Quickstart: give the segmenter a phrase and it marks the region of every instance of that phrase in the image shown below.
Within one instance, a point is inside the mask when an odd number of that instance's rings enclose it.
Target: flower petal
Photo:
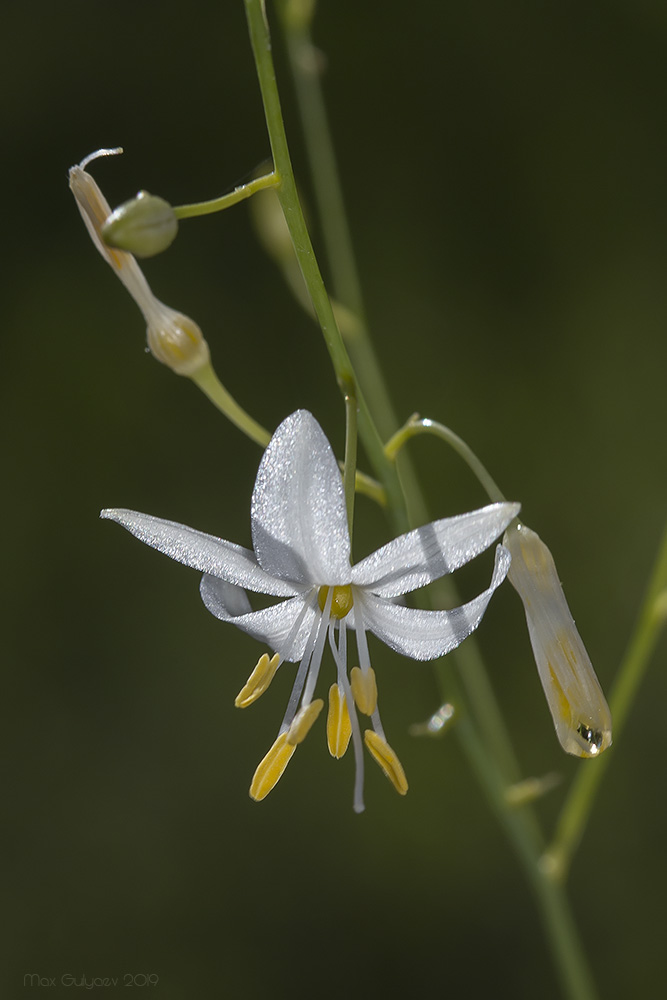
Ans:
[[[469,513],[435,521],[401,536],[376,551],[353,567],[352,581],[356,586],[363,587],[382,597],[391,598],[413,591],[457,569],[486,549],[503,531],[520,510],[520,504],[506,502],[493,504]]]
[[[100,517],[115,520],[140,540],[161,552],[186,565],[241,587],[272,596],[293,596],[301,589],[280,580],[275,579],[259,567],[255,556],[251,551],[222,539],[200,532],[181,524],[137,512],[121,509],[108,509],[101,512]]]
[[[431,611],[414,609],[392,603],[367,592],[360,597],[363,609],[364,625],[397,653],[419,660],[430,660],[446,654],[459,645],[478,627],[493,593],[507,575],[511,560],[509,552],[501,545],[497,545],[493,577],[489,588],[467,604],[449,611]]]
[[[240,588],[234,587],[215,577],[205,574],[201,580],[200,593],[206,608],[218,619],[232,623],[254,638],[267,644],[285,660],[293,662],[302,658],[315,616],[315,609],[304,606],[304,598],[299,596],[258,611],[253,612],[245,594]],[[289,635],[294,629],[295,635]]]
[[[272,576],[299,584],[332,585],[350,583],[350,543],[341,473],[330,445],[317,421],[308,411],[299,410],[284,420],[273,435],[260,464],[252,497],[251,516],[253,543],[259,565]]]

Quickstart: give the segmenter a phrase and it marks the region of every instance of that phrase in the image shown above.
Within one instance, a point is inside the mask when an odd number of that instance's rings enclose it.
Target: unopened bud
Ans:
[[[127,251],[141,258],[150,257],[160,253],[168,248],[176,237],[178,229],[178,221],[171,205],[162,198],[152,195],[145,191],[140,191],[136,197],[124,203],[114,210],[102,225],[101,235],[105,245],[118,249]]]
[[[191,376],[210,362],[209,348],[200,328],[192,319],[156,301],[159,308],[154,308],[147,330],[148,347],[155,358],[172,369],[176,373],[180,375]]]

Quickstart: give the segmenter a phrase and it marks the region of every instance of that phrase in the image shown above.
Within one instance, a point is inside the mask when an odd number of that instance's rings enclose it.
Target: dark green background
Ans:
[[[372,645],[386,729],[409,774],[410,794],[402,801],[371,764],[363,817],[351,812],[352,760],[330,761],[319,725],[296,756],[278,789],[260,806],[246,792],[255,766],[274,738],[292,679],[287,669],[252,711],[237,712],[232,702],[260,652],[253,642],[208,616],[198,598],[196,574],[168,562],[96,516],[101,506],[129,505],[249,544],[249,500],[260,452],[216,414],[194,387],[145,355],[143,325],[136,308],[91,246],[67,187],[67,168],[97,147],[123,144],[126,154],[91,168],[113,206],[144,187],[176,203],[210,197],[244,180],[269,152],[241,2],[189,3],[9,3],[3,14],[3,427],[5,443],[4,747],[6,997],[57,991],[23,989],[23,976],[158,974],[160,986],[133,991],[168,998],[422,995],[556,998],[559,992],[528,888],[453,739],[419,742],[406,733],[438,704],[431,670]],[[326,59],[325,85],[371,325],[399,414],[416,410],[449,423],[469,441],[554,552],[570,603],[604,686],[609,690],[635,620],[665,515],[667,398],[666,6],[658,0],[534,3],[322,2],[314,30]],[[236,397],[270,428],[301,405],[312,409],[340,451],[343,412],[317,330],[295,305],[252,235],[246,205],[185,225],[173,249],[144,267],[157,294],[201,323],[221,376]],[[622,736],[571,875],[572,904],[601,989],[607,997],[638,996],[664,983],[666,649],[663,641]],[[565,781],[539,807],[549,830],[579,763],[559,750],[537,679],[516,594],[503,587],[478,636],[526,774],[561,773]],[[412,447],[436,517],[481,505],[485,498],[460,462],[440,444],[422,439]],[[276,58],[297,173],[310,198],[290,81],[277,35]],[[360,501],[356,557],[390,537],[368,503]],[[488,561],[463,578],[470,595],[488,576]]]

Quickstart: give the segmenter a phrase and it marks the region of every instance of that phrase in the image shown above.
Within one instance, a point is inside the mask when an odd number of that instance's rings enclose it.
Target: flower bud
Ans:
[[[130,252],[141,258],[150,257],[160,253],[168,248],[176,237],[178,229],[178,221],[171,206],[162,198],[152,195],[145,191],[140,191],[135,198],[124,203],[112,212],[101,227],[101,237],[107,246]]]
[[[147,329],[148,347],[155,358],[172,369],[176,374],[189,376],[193,375],[210,362],[210,352],[200,328],[193,320],[181,313],[175,311],[156,300],[156,307],[151,315]]]
[[[612,743],[610,712],[592,665],[568,607],[550,551],[535,532],[520,523],[515,523],[506,532],[504,542],[512,557],[508,578],[521,597],[524,606],[530,639],[540,678],[561,746],[568,753],[582,757],[595,757]]]

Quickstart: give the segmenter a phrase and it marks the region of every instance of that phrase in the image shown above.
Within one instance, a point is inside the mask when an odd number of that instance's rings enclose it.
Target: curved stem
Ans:
[[[406,423],[385,445],[385,452],[390,458],[394,458],[406,442],[416,435],[427,433],[435,436],[448,443],[464,460],[487,493],[490,499],[495,502],[502,502],[506,499],[485,467],[465,441],[449,428],[439,422],[426,418],[420,418],[418,414],[413,414]]]
[[[231,422],[251,439],[262,447],[266,447],[271,437],[270,433],[250,416],[234,399],[218,378],[211,364],[209,363],[189,377],[209,399]]]
[[[173,207],[174,213],[178,219],[203,216],[221,211],[233,205],[250,197],[258,191],[278,186],[280,179],[277,172],[273,171],[269,174],[255,179],[245,184],[238,186],[231,192],[220,197],[202,202]]]

